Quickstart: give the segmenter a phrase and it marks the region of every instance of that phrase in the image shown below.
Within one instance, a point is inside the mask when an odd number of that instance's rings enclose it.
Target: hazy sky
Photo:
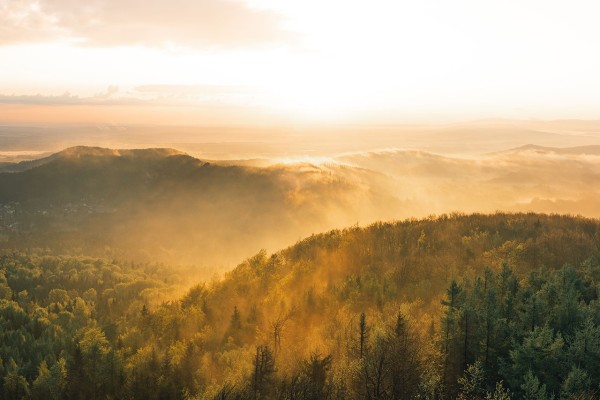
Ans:
[[[236,1],[214,0],[0,0],[0,122],[106,122],[203,124],[268,123],[275,121],[338,122],[397,122],[434,119],[458,120],[491,117],[560,119],[565,118],[600,119],[600,3],[596,0],[401,0],[386,1],[318,0],[258,0]]]

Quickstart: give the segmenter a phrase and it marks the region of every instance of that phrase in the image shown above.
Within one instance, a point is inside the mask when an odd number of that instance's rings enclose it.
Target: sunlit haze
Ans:
[[[567,400],[600,399],[600,0],[0,0],[0,399],[247,400]]]
[[[274,1],[177,0],[151,3],[99,0],[82,5],[68,1],[2,0],[0,10],[0,123],[73,122],[147,123],[209,125],[293,123],[399,123],[409,121],[453,121],[484,118],[596,119],[600,108],[600,26],[595,18],[600,14],[599,2],[586,0],[564,1],[525,0],[521,1],[430,0],[424,1]]]
[[[278,249],[312,233],[372,222],[455,212],[531,211],[569,213],[599,218],[597,175],[600,135],[600,26],[597,22],[600,6],[592,1],[381,1],[182,0],[143,2],[136,0],[74,2],[70,0],[0,0],[0,185],[8,217],[1,221],[9,238],[15,238],[40,218],[61,246],[69,240],[94,243],[102,254],[179,263],[231,265],[259,248]],[[20,205],[36,190],[40,190],[39,204]],[[227,246],[232,237],[244,242],[233,249]],[[82,229],[95,238],[72,233]],[[10,212],[26,216],[15,222]]]

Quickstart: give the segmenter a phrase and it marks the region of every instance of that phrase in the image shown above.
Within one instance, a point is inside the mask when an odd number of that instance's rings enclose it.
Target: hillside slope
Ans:
[[[69,253],[142,261],[162,261],[173,264],[217,265],[225,269],[262,248],[272,251],[313,233],[356,224],[364,225],[380,220],[390,220],[455,212],[473,212],[492,213],[496,211],[560,213],[599,217],[600,158],[593,154],[597,147],[563,149],[526,146],[520,149],[477,157],[449,157],[421,151],[391,149],[382,151],[352,153],[330,158],[287,159],[254,161],[205,162],[173,149],[120,150],[84,147],[75,147],[36,161],[16,164],[0,175],[0,248],[50,248],[61,254]]]
[[[344,177],[333,175],[330,170],[312,165],[282,165],[263,168],[218,165],[204,162],[172,149],[117,150],[99,148],[75,147],[35,162],[19,164],[15,172],[0,173],[0,246],[7,248],[51,248],[59,252],[174,263],[214,264],[227,265],[266,247],[273,249],[284,246],[312,232],[355,223],[360,219],[374,220],[375,203],[384,201],[391,206],[388,213],[390,218],[399,203],[389,196],[378,195],[348,174]],[[230,245],[231,241],[237,243],[233,249]]]
[[[600,382],[596,360],[600,357],[600,221],[556,215],[528,214],[454,215],[373,225],[366,228],[352,227],[312,236],[270,256],[263,251],[245,261],[219,281],[196,286],[179,300],[160,303],[152,299],[165,288],[160,276],[169,270],[139,266],[123,267],[101,260],[8,254],[1,259],[0,291],[1,357],[7,367],[4,371],[4,393],[31,388],[31,393],[52,393],[129,398],[159,398],[360,399],[365,397],[391,399],[426,398],[483,398],[486,392],[498,397],[508,389],[516,400],[537,392],[537,398],[591,396]],[[36,352],[14,350],[36,348]]]

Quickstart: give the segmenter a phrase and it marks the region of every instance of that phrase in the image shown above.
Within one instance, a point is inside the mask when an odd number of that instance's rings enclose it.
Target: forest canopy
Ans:
[[[599,389],[600,329],[599,284],[600,222],[588,219],[554,215],[497,213],[492,215],[452,215],[347,228],[314,235],[270,256],[264,250],[240,264],[222,279],[197,284],[179,296],[184,279],[174,277],[169,266],[123,263],[113,260],[5,251],[0,258],[0,384],[4,398],[47,399],[74,398],[159,398],[404,399],[423,398],[500,399],[593,398]]]

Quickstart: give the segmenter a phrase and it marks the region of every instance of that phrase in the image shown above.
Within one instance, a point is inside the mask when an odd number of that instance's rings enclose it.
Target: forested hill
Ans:
[[[67,149],[42,159],[22,162],[13,165],[12,171],[0,174],[1,183],[0,202],[22,202],[44,205],[57,202],[72,203],[85,199],[89,201],[106,201],[109,205],[113,205],[124,199],[133,197],[137,194],[148,195],[156,189],[163,190],[167,179],[175,177],[183,172],[187,172],[180,179],[188,177],[195,167],[201,167],[206,164],[174,149],[144,149],[122,150],[80,146]]]
[[[332,176],[329,170],[309,165],[277,166],[262,168],[218,165],[205,162],[173,149],[118,150],[90,147],[73,147],[40,160],[16,164],[0,173],[0,246],[6,248],[48,248],[60,253],[81,254],[140,261],[229,266],[265,247],[275,250],[313,232],[351,224],[375,209],[375,200],[380,203],[389,200],[383,195],[375,195],[370,189],[350,180]]]
[[[0,248],[18,248],[22,250],[48,248],[59,254],[82,255],[133,261],[218,267],[228,270],[263,247],[272,252],[311,234],[358,224],[452,212],[537,211],[543,212],[578,213],[591,217],[599,217],[600,158],[593,155],[597,148],[592,146],[562,149],[526,146],[518,149],[475,158],[450,157],[419,151],[394,149],[346,154],[332,158],[296,160],[280,159],[281,164],[273,164],[276,160],[251,161],[207,162],[173,149],[116,150],[91,147],[74,147],[42,159],[0,167]]]
[[[108,261],[44,255],[5,254],[0,262],[1,384],[5,398],[83,398],[356,399],[441,399],[505,399],[596,398],[600,383],[600,263],[600,221],[556,215],[500,214],[488,215],[454,215],[349,228],[312,236],[271,256],[262,251],[239,265],[221,280],[197,285],[179,300],[152,301],[156,293],[168,293],[168,269],[141,265],[121,265]]]

